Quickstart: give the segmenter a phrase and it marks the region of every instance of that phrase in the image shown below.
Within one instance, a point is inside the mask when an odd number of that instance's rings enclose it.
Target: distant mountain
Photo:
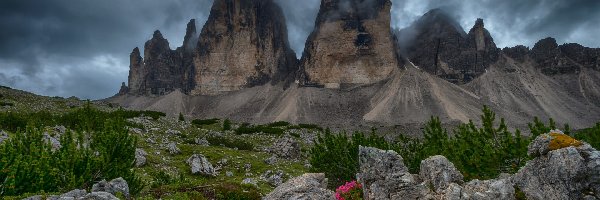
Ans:
[[[190,21],[184,44],[176,50],[169,50],[167,41],[156,31],[152,39],[145,44],[144,59],[137,48],[132,52],[129,84],[123,86],[119,94],[107,100],[129,108],[158,110],[175,115],[182,113],[200,118],[227,118],[238,121],[260,123],[276,121],[288,121],[298,123],[312,123],[347,129],[368,129],[374,126],[399,131],[416,129],[432,116],[439,116],[445,124],[454,124],[478,119],[483,105],[489,105],[513,127],[525,128],[535,115],[543,119],[554,118],[575,128],[583,128],[600,121],[600,49],[573,44],[558,45],[552,37],[541,40],[532,48],[521,46],[499,49],[481,19],[477,19],[468,33],[449,15],[441,9],[430,10],[406,29],[393,31],[390,27],[391,0],[322,0],[314,30],[307,40],[301,60],[297,60],[289,47],[285,22],[280,8],[272,1],[216,0],[209,18],[196,42],[195,26]]]

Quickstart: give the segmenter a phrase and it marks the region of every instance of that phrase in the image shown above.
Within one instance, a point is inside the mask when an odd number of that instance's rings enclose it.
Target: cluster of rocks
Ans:
[[[301,155],[301,151],[300,144],[294,139],[290,137],[283,137],[274,142],[274,143],[269,150],[269,152],[281,158],[290,159],[296,159],[300,157]],[[264,161],[267,162],[269,161]]]
[[[208,176],[215,176],[218,174],[213,166],[204,155],[200,154],[193,154],[192,156],[187,159],[186,163],[190,166],[191,172],[193,174],[198,174]]]
[[[130,199],[129,187],[126,181],[122,178],[117,178],[107,182],[105,179],[93,185],[90,194],[84,189],[76,189],[60,195],[53,195],[46,198],[46,200],[118,200],[117,195],[123,195],[125,198]],[[37,195],[23,199],[26,200],[40,200],[44,199],[42,195]]]
[[[360,168],[356,178],[363,186],[363,194],[365,200],[406,199],[457,199],[490,200],[494,199],[507,200],[516,199],[518,189],[528,199],[600,199],[600,151],[596,150],[586,143],[578,141],[559,131],[554,131],[539,136],[528,146],[528,154],[534,158],[530,161],[515,174],[502,174],[498,178],[490,180],[474,180],[464,183],[462,175],[449,160],[442,156],[433,156],[421,162],[419,174],[411,174],[403,162],[403,158],[395,152],[366,147],[359,147],[359,160]],[[265,199],[334,199],[333,191],[326,190],[326,180],[323,174],[306,174],[299,177],[294,178],[278,187],[271,193],[267,195]]]

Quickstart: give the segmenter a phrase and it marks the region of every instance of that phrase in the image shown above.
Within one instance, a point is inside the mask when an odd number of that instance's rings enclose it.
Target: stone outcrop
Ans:
[[[195,72],[194,76],[195,87],[190,94],[211,95],[264,84],[270,82],[274,83],[285,80],[290,80],[297,67],[297,60],[294,53],[289,46],[287,35],[287,29],[282,11],[272,0],[222,0],[214,2],[208,20],[202,29],[194,60]]]
[[[189,158],[187,159],[186,163],[190,166],[192,175],[193,174],[199,174],[209,176],[216,176],[217,174],[216,170],[215,169],[211,163],[209,162],[207,158],[200,154],[194,154]]]
[[[530,161],[514,175],[515,184],[524,192],[528,199],[583,199],[587,196],[595,196],[595,198],[600,198],[600,152],[594,149],[588,144],[576,140],[558,131],[552,131],[548,134],[544,134],[537,137],[528,147],[528,154],[536,157]]]
[[[467,35],[462,28],[451,16],[441,9],[433,9],[425,14],[418,20],[408,28],[398,31],[397,35],[399,39],[400,51],[403,56],[422,69],[430,73],[441,77],[451,82],[460,84],[469,82],[484,72],[489,65],[497,61],[500,51],[496,46],[489,32],[485,29],[483,19],[477,19],[474,25]]]
[[[299,158],[301,154],[300,144],[297,141],[290,137],[283,137],[279,139],[270,147],[269,151],[282,158],[286,158],[291,159]]]
[[[432,186],[434,191],[440,192],[446,189],[452,183],[459,183],[459,184],[463,182],[463,176],[454,166],[448,159],[443,156],[436,155],[438,156],[433,156],[421,161],[419,174],[422,179],[428,184]]]
[[[135,166],[137,167],[141,167],[145,165],[147,160],[146,156],[148,156],[147,152],[140,148],[136,148],[135,155]]]
[[[122,178],[117,178],[108,182],[105,180],[103,180],[97,183],[92,186],[92,192],[105,192],[109,193],[113,195],[117,195],[119,193],[123,195],[128,198],[129,198],[130,194],[129,193],[129,187],[127,182]]]
[[[298,78],[301,84],[309,86],[319,85],[329,88],[338,88],[342,85],[351,84],[369,84],[386,79],[394,69],[401,67],[401,64],[396,53],[396,43],[390,28],[390,10],[392,4],[390,0],[322,0],[321,5],[316,21],[315,29],[308,38],[301,61],[301,68]]]
[[[319,173],[310,173],[297,177],[293,178],[274,189],[274,190],[263,198],[263,200],[298,200],[302,199],[327,200],[334,200],[334,192],[327,189],[327,179],[325,178],[325,174]]]
[[[596,70],[600,70],[600,49],[584,47],[578,44],[573,43],[565,44],[559,46],[554,38],[548,37],[537,42],[528,54],[534,60],[538,67],[544,74],[549,75],[565,74],[580,73],[582,67],[588,68]]]
[[[363,186],[364,200],[380,200],[403,199],[421,199],[427,197],[430,192],[425,184],[420,184],[414,175],[409,173],[408,168],[404,165],[402,157],[395,152],[390,150],[387,151],[369,147],[365,147],[359,146],[359,174],[357,174],[357,179]]]

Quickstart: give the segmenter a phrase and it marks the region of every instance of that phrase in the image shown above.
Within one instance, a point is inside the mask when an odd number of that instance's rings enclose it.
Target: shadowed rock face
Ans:
[[[468,34],[464,32],[463,28],[450,16],[445,11],[438,9],[433,9],[425,14],[411,26],[397,32],[400,43],[400,52],[416,65],[428,72],[441,77],[451,82],[459,84],[469,82],[479,75],[482,74],[489,65],[497,61],[500,51],[496,46],[489,32],[484,27],[483,19],[477,19],[475,24]]]
[[[217,0],[213,5],[209,18],[202,30],[196,50],[194,61],[194,78],[195,86],[190,94],[211,95],[223,92],[239,90],[246,87],[250,87],[271,82],[275,83],[289,78],[296,70],[297,62],[294,52],[290,49],[287,38],[287,30],[282,11],[272,0]]]
[[[396,54],[395,39],[391,33],[390,24],[390,16],[391,2],[387,0],[322,0],[320,10],[316,22],[315,29],[308,38],[301,62],[301,68],[298,78],[302,85],[323,85],[329,88],[338,88],[344,84],[368,84],[380,81],[387,78],[393,70],[400,67],[400,63]]]

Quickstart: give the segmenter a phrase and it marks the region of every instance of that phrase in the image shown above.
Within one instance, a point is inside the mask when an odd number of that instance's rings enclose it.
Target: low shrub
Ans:
[[[577,131],[574,135],[575,138],[586,142],[590,144],[593,148],[600,149],[600,122],[595,124],[597,125],[590,128],[584,129]]]
[[[0,102],[0,106],[14,106],[14,103],[8,102]]]
[[[278,135],[282,135],[285,131],[281,128],[277,127],[272,127],[264,125],[251,125],[247,123],[245,123],[239,126],[235,131],[235,133],[239,135],[242,134],[247,134],[260,133],[260,132],[268,134]]]
[[[212,145],[221,145],[230,148],[236,148],[239,150],[246,150],[250,151],[254,149],[254,145],[250,143],[243,140],[237,139],[232,139],[221,136],[212,136],[206,138],[208,142]]]
[[[299,124],[297,125],[293,125],[288,127],[288,129],[311,129],[323,131],[323,128],[317,125],[313,124]]]
[[[211,118],[213,119],[198,119],[192,120],[192,124],[199,126],[211,125],[215,124],[219,122],[219,119],[215,118]]]
[[[290,125],[290,123],[285,121],[276,121],[278,122],[274,122],[267,124],[267,127],[282,127]]]
[[[231,128],[231,121],[229,119],[225,119],[223,123],[223,128],[222,128],[224,131],[231,130],[232,126]]]

